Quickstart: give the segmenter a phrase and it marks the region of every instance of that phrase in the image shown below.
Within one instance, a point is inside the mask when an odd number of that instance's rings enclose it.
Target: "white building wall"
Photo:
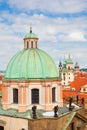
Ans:
[[[18,86],[16,85],[12,85],[8,87],[8,108],[11,108],[18,109],[18,104],[13,104],[13,88],[19,89],[18,88]]]
[[[42,86],[41,89],[41,101],[42,105],[45,105],[45,87]]]
[[[65,79],[64,81],[64,76],[62,72],[62,85],[67,86],[70,84],[68,83],[74,81],[74,73],[71,71],[67,72],[63,72],[65,73]]]

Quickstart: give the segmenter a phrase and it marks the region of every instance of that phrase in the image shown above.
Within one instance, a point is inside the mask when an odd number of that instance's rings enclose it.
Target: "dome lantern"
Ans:
[[[32,33],[32,26],[30,26],[30,32],[29,33],[25,35],[24,40],[24,49],[35,48],[37,48],[38,38],[36,34]]]

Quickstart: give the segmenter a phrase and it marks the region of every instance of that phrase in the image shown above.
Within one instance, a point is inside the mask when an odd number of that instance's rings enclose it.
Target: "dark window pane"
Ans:
[[[55,102],[55,88],[52,88],[52,102]]]
[[[39,89],[32,89],[32,99],[31,97],[32,101],[32,104],[36,103],[39,104]]]
[[[18,89],[13,89],[13,103],[18,103]]]
[[[0,130],[4,130],[4,127],[2,126],[0,126]]]

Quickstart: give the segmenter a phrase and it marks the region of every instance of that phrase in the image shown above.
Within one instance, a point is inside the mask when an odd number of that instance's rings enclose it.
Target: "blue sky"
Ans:
[[[23,39],[25,35],[29,32],[29,28],[30,24],[32,24],[33,32],[38,35],[39,39],[39,43],[38,44],[39,48],[43,49],[51,55],[55,61],[57,65],[60,60],[63,61],[65,55],[66,59],[70,53],[72,59],[74,63],[77,61],[82,69],[82,67],[87,67],[87,0],[36,0],[31,0],[33,1],[27,0],[0,0],[0,70],[5,70],[7,65],[9,61],[12,57],[14,55],[19,51],[23,49]]]

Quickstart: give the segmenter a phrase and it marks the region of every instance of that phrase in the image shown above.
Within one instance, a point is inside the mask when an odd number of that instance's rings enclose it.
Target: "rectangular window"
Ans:
[[[37,103],[35,104],[39,104],[39,89],[32,89],[31,93],[32,91],[32,99],[31,97],[32,100],[32,104]]]
[[[52,102],[55,102],[55,88],[52,88]]]
[[[18,101],[18,89],[14,88],[13,91],[13,103],[16,103],[17,105]]]

